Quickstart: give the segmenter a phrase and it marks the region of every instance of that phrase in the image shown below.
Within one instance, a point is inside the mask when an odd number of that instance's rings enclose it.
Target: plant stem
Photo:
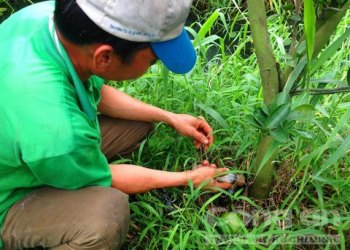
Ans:
[[[326,89],[310,89],[308,90],[310,95],[325,95],[329,94],[344,93],[350,92],[350,87],[338,87],[340,88]],[[291,93],[292,95],[296,95],[304,93],[307,90],[303,89],[300,89],[296,90]]]
[[[274,98],[279,92],[279,78],[277,64],[275,59],[270,41],[267,25],[267,21],[265,5],[265,1],[261,0],[247,0],[250,25],[251,30],[254,44],[255,52],[256,53],[262,81],[263,89],[264,102],[267,104],[271,103]]]
[[[279,78],[278,67],[273,52],[269,37],[265,5],[265,1],[261,0],[247,0],[250,25],[254,44],[255,51],[260,71],[260,75],[262,80],[263,96],[265,104],[270,104],[279,92]],[[274,157],[270,157],[266,163],[262,167],[258,169],[258,167],[272,145],[273,139],[266,134],[263,134],[258,148],[257,156],[253,167],[252,172],[256,174],[254,182],[249,191],[249,194],[253,197],[259,199],[266,198],[270,192],[273,173],[273,169],[272,162]]]
[[[253,197],[257,199],[263,199],[268,197],[270,192],[273,174],[274,174],[273,160],[276,156],[277,151],[270,157],[259,171],[258,167],[263,160],[266,154],[269,150],[274,140],[272,137],[266,134],[263,134],[262,138],[258,147],[258,154],[255,159],[253,173],[256,174],[254,182],[249,189],[249,196]]]

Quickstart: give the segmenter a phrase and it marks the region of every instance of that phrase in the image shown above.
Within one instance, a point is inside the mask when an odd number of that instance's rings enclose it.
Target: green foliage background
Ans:
[[[297,111],[299,120],[278,124],[290,132],[283,141],[280,154],[275,163],[273,190],[269,198],[260,202],[247,197],[245,191],[237,191],[232,194],[223,191],[213,194],[191,187],[160,190],[130,197],[132,216],[131,230],[124,248],[133,249],[254,249],[348,249],[350,240],[350,154],[348,149],[350,132],[350,97],[348,93],[312,97],[309,93],[299,93],[291,102],[291,110]],[[188,25],[188,30],[193,36],[198,58],[197,66],[190,74],[183,76],[171,74],[159,64],[155,65],[139,80],[124,82],[111,82],[110,84],[144,101],[175,112],[202,115],[211,123],[215,130],[215,142],[207,154],[208,158],[219,165],[232,168],[232,172],[246,174],[249,183],[253,179],[249,174],[260,136],[259,129],[253,126],[250,118],[254,114],[261,123],[264,113],[256,114],[256,109],[264,112],[259,71],[253,51],[245,1],[195,1]],[[199,160],[190,140],[181,136],[163,124],[158,124],[154,132],[130,159],[123,159],[118,162],[131,162],[152,168],[174,171],[189,169]],[[291,24],[295,21],[300,22],[300,17],[294,16],[292,1],[270,0],[265,2],[268,8],[268,25],[274,52],[281,69],[296,65],[296,61],[287,54],[291,43]],[[350,42],[348,38],[329,60],[325,61],[312,78],[310,88],[322,86],[328,88],[347,85],[346,77],[350,66]],[[221,226],[226,223],[220,220],[221,211],[233,211],[241,215],[245,225],[241,232],[233,235]],[[0,1],[0,11],[2,20],[19,8],[32,2],[24,0]],[[345,1],[317,0],[316,11],[318,17],[325,15],[328,7],[335,8]],[[347,31],[350,24],[349,10],[332,38],[333,42]],[[323,238],[323,245],[311,245],[299,244],[298,237],[306,235]],[[258,241],[259,236],[269,244],[264,244]],[[270,125],[277,121],[271,118]],[[310,99],[317,105],[310,105]],[[285,223],[292,218],[292,224]],[[256,216],[250,217],[243,214]]]

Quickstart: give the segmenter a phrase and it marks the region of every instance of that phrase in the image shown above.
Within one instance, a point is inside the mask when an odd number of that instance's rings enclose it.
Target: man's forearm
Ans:
[[[202,144],[204,144],[206,149],[212,144],[213,140],[212,128],[210,126],[204,119],[185,114],[177,114],[163,110],[159,108],[140,101],[112,87],[105,85],[103,85],[101,92],[101,101],[98,108],[99,112],[100,112],[111,117],[123,119],[150,122],[163,122],[167,124],[184,136],[188,136],[194,139],[194,142],[197,148]]]
[[[152,190],[156,189],[169,187],[184,186],[188,184],[187,176],[186,172],[170,172],[158,170],[149,169],[144,167],[134,165],[122,164],[115,165],[111,164],[110,167],[112,175],[112,187],[116,188],[127,194],[143,193]]]
[[[105,85],[103,85],[101,92],[101,101],[98,107],[98,111],[109,116],[123,119],[136,120],[148,122],[164,122],[168,124],[172,123],[172,113],[161,109],[138,100],[112,87]]]

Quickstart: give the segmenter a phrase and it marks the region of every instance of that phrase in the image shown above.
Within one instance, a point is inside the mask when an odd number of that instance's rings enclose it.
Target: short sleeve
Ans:
[[[87,85],[87,90],[89,93],[89,99],[92,105],[95,107],[98,105],[101,99],[101,95],[100,93],[105,80],[99,77],[95,76],[91,76],[86,83]]]
[[[92,76],[91,75],[90,80],[92,84],[96,89],[100,91],[102,87],[105,82],[105,80],[97,76]]]
[[[111,173],[106,159],[100,149],[92,146],[87,146],[63,155],[43,159],[33,162],[26,163],[34,175],[42,184],[64,189],[75,189],[87,186],[111,186]]]

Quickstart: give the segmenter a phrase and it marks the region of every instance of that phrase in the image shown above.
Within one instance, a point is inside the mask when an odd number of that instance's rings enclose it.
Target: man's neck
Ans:
[[[87,80],[92,74],[90,70],[89,64],[91,59],[88,46],[79,46],[72,43],[67,40],[57,31],[57,35],[59,39],[66,51],[79,77],[83,82]]]

